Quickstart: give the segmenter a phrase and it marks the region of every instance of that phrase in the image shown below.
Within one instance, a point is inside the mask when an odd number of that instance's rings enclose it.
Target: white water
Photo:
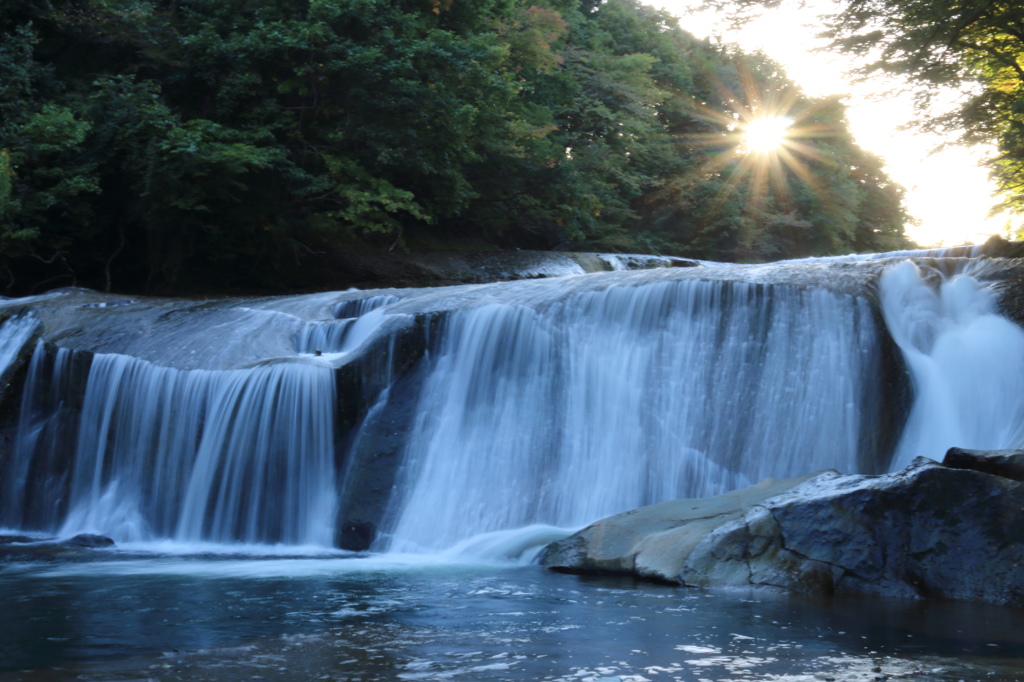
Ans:
[[[40,325],[36,317],[26,314],[17,314],[7,319],[0,327],[0,379],[8,379],[7,374]],[[4,500],[20,500],[28,471],[28,460],[25,454],[30,451],[23,442],[16,442],[12,448],[11,461],[6,468],[6,476],[2,475],[5,471],[4,463],[0,459],[0,503]],[[23,395],[23,400],[32,402],[34,388],[28,385]],[[5,505],[0,504],[0,524],[11,521],[2,514]],[[24,436],[34,444],[33,434],[26,430]]]
[[[777,261],[773,264],[800,263],[853,262],[857,261],[888,260],[896,258],[932,258],[936,259],[949,258],[974,258],[982,256],[984,245],[977,245],[943,248],[921,249],[913,249],[885,252],[849,254],[834,256],[811,257]]]
[[[73,424],[55,425],[55,413],[41,412],[31,394],[26,397],[18,438],[20,467],[11,481],[35,494],[27,527],[53,528],[58,522],[61,537],[85,532],[102,533],[124,543],[169,538],[188,543],[201,541],[330,545],[333,541],[336,506],[333,439],[334,383],[331,367],[311,362],[278,362],[242,370],[180,370],[156,366],[124,355],[98,355],[93,358],[79,419]],[[66,382],[73,354],[62,349],[53,368],[45,367],[42,345],[34,358],[28,390],[49,386],[57,393]],[[62,472],[50,462],[66,451],[62,440],[74,437],[72,466]],[[30,471],[53,472],[49,489],[39,493],[39,481],[29,481]],[[61,497],[67,497],[67,513],[61,513]],[[15,501],[20,501],[17,491],[9,491]]]
[[[381,295],[345,302],[334,306],[334,320],[318,320],[306,322],[296,336],[296,347],[299,353],[342,353],[359,345],[376,327],[383,314],[381,309],[392,303],[399,301],[398,297],[387,295]]]
[[[387,535],[377,544],[392,551],[437,551],[476,534],[541,523],[576,527],[611,513],[678,497],[712,495],[753,483],[767,476],[784,477],[824,468],[856,471],[864,401],[875,393],[877,338],[868,305],[862,300],[823,291],[692,280],[590,292],[537,308],[496,303],[454,313],[448,320],[442,342],[420,400],[415,427],[408,438],[406,470],[399,483]]]
[[[0,470],[3,494],[0,507],[0,524],[21,530],[54,531],[56,520],[52,510],[60,505],[66,493],[64,484],[67,476],[64,451],[67,439],[63,430],[59,428],[61,397],[68,393],[69,363],[73,353],[64,349],[57,349],[51,357],[47,355],[43,341],[39,341],[32,356],[22,396],[18,425],[10,458]]]
[[[32,315],[23,314],[10,317],[0,325],[0,377],[5,374],[35,332],[38,327],[38,320]]]
[[[918,455],[941,460],[948,448],[997,449],[1024,447],[1024,330],[997,313],[995,293],[966,272],[943,280],[936,288],[928,283],[926,273],[909,261],[888,269],[882,278],[880,290],[886,324],[900,347],[913,380],[914,402],[901,440],[893,459],[893,470],[905,467]]]

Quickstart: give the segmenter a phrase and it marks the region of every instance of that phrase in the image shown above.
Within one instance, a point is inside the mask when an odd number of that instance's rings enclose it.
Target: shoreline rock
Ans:
[[[7,556],[36,556],[40,557],[59,556],[83,552],[84,550],[107,549],[115,547],[116,543],[111,538],[96,534],[84,533],[68,538],[57,538],[51,537],[41,538],[15,534],[7,535],[0,535],[0,558]]]
[[[674,500],[625,512],[595,523],[569,537],[548,545],[541,555],[541,565],[562,572],[631,575],[658,582],[679,583],[679,570],[694,548],[705,536],[723,525],[741,518],[752,508],[820,474],[821,473],[790,479],[766,479],[754,486],[707,498]]]
[[[843,475],[833,470],[785,481],[767,481],[747,489],[704,500],[677,500],[607,518],[547,547],[541,555],[541,565],[561,572],[630,574],[639,578],[695,587],[760,587],[809,594],[864,594],[910,598],[945,598],[1024,606],[1024,493],[1023,482],[991,473],[994,463],[1004,466],[1009,453],[975,453],[966,469],[962,455],[953,454],[954,467],[920,457],[905,470],[879,476]],[[1018,453],[1016,462],[1024,464],[1024,453]]]

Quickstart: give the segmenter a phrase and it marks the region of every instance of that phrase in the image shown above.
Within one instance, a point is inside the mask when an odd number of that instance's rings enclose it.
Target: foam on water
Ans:
[[[110,560],[95,558],[90,561],[58,564],[22,562],[4,567],[2,572],[27,573],[41,579],[77,577],[107,578],[131,576],[189,576],[206,579],[294,579],[354,575],[393,575],[399,572],[426,575],[434,574],[449,575],[454,571],[506,567],[512,564],[525,565],[525,561],[512,562],[507,559],[487,559],[474,555],[437,554],[431,555],[392,553],[375,555],[362,555],[314,547],[306,548],[307,554],[303,555],[302,548],[234,544],[230,546],[202,543],[186,547],[182,545],[173,546],[162,543],[129,543],[115,550],[105,550]],[[200,554],[189,553],[202,549]]]
[[[563,528],[541,524],[533,524],[525,527],[480,534],[461,541],[437,555],[440,559],[460,563],[468,559],[475,561],[492,561],[497,563],[532,564],[540,552],[546,545],[569,536],[579,528]]]

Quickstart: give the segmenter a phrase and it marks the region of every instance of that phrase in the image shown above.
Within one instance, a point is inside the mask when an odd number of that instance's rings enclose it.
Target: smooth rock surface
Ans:
[[[0,559],[7,557],[51,557],[81,554],[96,549],[104,549],[116,547],[116,543],[111,538],[96,534],[83,533],[64,539],[49,537],[43,538],[20,535],[0,535]]]
[[[578,573],[633,574],[646,579],[678,583],[681,566],[697,544],[718,527],[742,517],[746,512],[768,500],[822,473],[784,480],[767,479],[754,486],[707,498],[674,500],[622,513],[595,523],[569,537],[549,545],[541,556],[542,565],[555,570]]]
[[[543,565],[560,571],[630,573],[640,577],[702,587],[767,587],[810,594],[868,594],[915,598],[934,597],[977,600],[998,604],[1024,605],[1024,483],[975,470],[950,468],[920,457],[906,470],[879,476],[848,475],[826,472],[795,481],[768,481],[752,488],[705,500],[675,501],[608,518],[550,546],[542,557]],[[721,515],[696,514],[701,508],[722,510]]]
[[[102,548],[115,546],[115,541],[108,537],[96,534],[83,533],[77,535],[61,543],[67,546],[90,548]]]
[[[969,469],[1024,482],[1024,450],[1003,450],[983,451],[958,448],[954,447],[948,450],[942,462],[944,466],[960,469]]]

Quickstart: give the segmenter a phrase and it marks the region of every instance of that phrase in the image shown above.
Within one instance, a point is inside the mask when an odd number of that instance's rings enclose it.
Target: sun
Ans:
[[[790,129],[793,123],[791,118],[784,116],[762,116],[751,119],[742,127],[742,144],[746,151],[753,153],[769,153],[777,150],[785,144],[790,134]]]
[[[727,200],[739,193],[743,201],[743,211],[754,219],[760,220],[765,210],[785,214],[794,210],[794,188],[800,186],[817,193],[820,182],[811,169],[814,164],[829,164],[830,160],[817,142],[837,136],[835,126],[827,118],[829,101],[808,99],[797,87],[775,88],[763,91],[750,73],[740,70],[741,92],[721,83],[717,85],[723,106],[711,107],[704,103],[694,103],[693,112],[696,118],[709,124],[709,130],[687,135],[687,142],[696,146],[705,146],[715,150],[693,173],[694,178],[720,178],[725,181],[715,190],[715,207],[724,206]]]

